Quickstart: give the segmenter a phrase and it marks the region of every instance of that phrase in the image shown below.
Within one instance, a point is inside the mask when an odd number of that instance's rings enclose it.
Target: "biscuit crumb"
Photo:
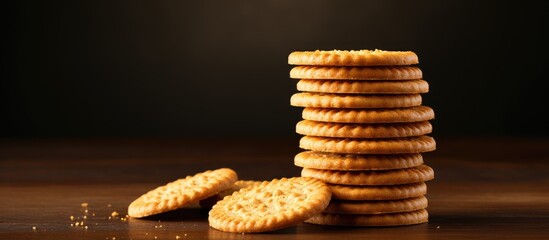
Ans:
[[[37,228],[35,227],[37,226],[34,226],[32,228],[34,232]]]
[[[70,220],[74,220],[74,216],[71,215],[70,218]]]
[[[119,213],[115,211],[114,210],[111,214],[112,217],[116,217],[119,216]]]
[[[83,227],[86,229],[88,229],[88,226]]]
[[[178,239],[180,239],[180,236],[177,235],[175,238]]]
[[[113,206],[111,204],[107,204],[107,208],[108,206],[109,208]]]
[[[81,223],[77,222],[76,221],[75,226],[79,226],[80,224]]]
[[[87,208],[84,212],[87,214],[88,213],[88,209]]]
[[[440,229],[440,226],[435,227],[438,229]]]
[[[87,216],[83,216],[83,219],[87,219]]]
[[[83,202],[82,204],[81,202],[81,206],[84,207],[88,207],[88,203],[87,202]]]

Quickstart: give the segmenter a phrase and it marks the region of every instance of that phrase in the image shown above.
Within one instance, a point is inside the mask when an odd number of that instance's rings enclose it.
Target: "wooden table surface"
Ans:
[[[437,139],[438,151],[425,155],[426,163],[435,169],[436,179],[428,183],[428,192],[430,220],[427,224],[402,227],[362,228],[329,227],[306,224],[267,234],[241,234],[223,233],[208,227],[207,212],[197,208],[182,209],[150,219],[124,219],[129,203],[143,193],[159,185],[203,170],[225,167],[235,168],[241,178],[262,180],[299,175],[300,169],[293,165],[293,155],[298,152],[297,138],[283,139],[203,139],[183,140],[179,139],[111,140],[98,139],[88,140],[71,139],[55,140],[0,140],[0,239],[272,239],[376,239],[381,238],[404,239],[549,239],[549,139]],[[109,218],[115,210],[121,216]],[[86,227],[74,226],[82,221]]]

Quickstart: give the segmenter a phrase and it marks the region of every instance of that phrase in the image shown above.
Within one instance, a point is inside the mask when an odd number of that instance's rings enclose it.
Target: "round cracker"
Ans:
[[[371,124],[359,124],[337,123],[331,123],[306,120],[302,120],[296,124],[296,132],[302,135],[326,137],[345,138],[395,138],[417,136],[428,134],[432,132],[432,126],[428,121],[408,123],[393,123]]]
[[[331,191],[325,183],[317,179],[300,177],[278,179],[268,182],[267,181],[257,186],[243,189],[226,197],[215,205],[209,213],[209,223],[211,227],[222,231],[243,233],[262,232],[272,231],[295,225],[311,217],[320,213],[328,204],[331,198]]]
[[[352,81],[330,80],[301,79],[297,84],[297,90],[307,92],[333,93],[346,94],[412,94],[427,93],[429,90],[429,84],[424,80],[411,80],[399,81],[395,80],[389,81]]]
[[[424,182],[434,179],[434,172],[432,168],[424,164],[420,166],[412,168],[392,170],[374,171],[341,171],[323,170],[307,168],[302,168],[301,176],[306,177],[310,177],[319,179],[327,183],[333,184],[350,185],[395,185]]]
[[[211,209],[217,202],[221,200],[225,197],[228,196],[241,189],[253,186],[256,186],[262,183],[262,181],[246,180],[238,180],[231,186],[227,189],[220,192],[212,196],[202,200],[199,201],[200,206],[207,209]]]
[[[238,178],[236,172],[228,168],[223,168],[215,170],[210,170],[191,176],[177,180],[156,188],[144,194],[132,202],[128,208],[128,214],[130,217],[139,218],[161,213],[177,209],[211,196],[230,187]]]
[[[323,213],[305,221],[308,223],[323,225],[342,226],[397,226],[418,224],[428,222],[428,212],[424,209],[415,211],[399,213],[383,214],[339,214]]]
[[[428,200],[423,196],[418,197],[396,200],[372,201],[359,201],[337,200],[332,200],[325,210],[322,212],[327,213],[352,214],[384,214],[388,213],[409,212],[427,208],[428,206]]]
[[[316,93],[300,92],[301,93],[296,93],[291,96],[290,102],[292,106],[301,107],[332,108],[397,108],[418,106],[422,104],[422,99],[421,95],[417,94],[387,95],[353,95],[331,94]]]
[[[299,147],[303,149],[323,152],[327,152],[347,154],[392,154],[428,152],[436,149],[436,142],[432,137],[426,136],[422,136],[402,138],[372,139],[361,139],[339,138],[320,137],[310,136],[305,136],[300,139]]]
[[[435,117],[433,109],[426,106],[415,106],[417,107],[384,109],[345,109],[323,108],[317,108],[307,107],[303,109],[302,115],[303,119],[323,122],[342,123],[387,123],[410,122],[415,122],[431,120]]]
[[[417,67],[407,66],[397,66],[375,67],[337,67],[315,66],[296,66],[290,70],[290,78],[299,79],[322,79],[345,80],[405,80],[420,79],[423,77],[421,69]]]
[[[309,65],[332,66],[382,66],[419,64],[418,56],[413,51],[388,51],[376,49],[374,50],[353,50],[349,51],[345,50],[339,50],[323,51],[319,50],[313,51],[296,51],[291,53],[288,58],[288,63],[292,65]]]
[[[392,155],[368,155],[346,154],[329,153],[310,151],[305,151],[297,154],[294,159],[294,164],[299,167],[319,169],[330,170],[360,171],[363,170],[380,170],[399,169],[415,167],[423,164],[423,159],[421,154],[417,153]]]
[[[399,185],[377,186],[355,186],[332,184],[328,184],[328,185],[332,192],[332,199],[351,200],[390,200],[403,199],[417,197],[427,194],[427,185],[423,182]]]

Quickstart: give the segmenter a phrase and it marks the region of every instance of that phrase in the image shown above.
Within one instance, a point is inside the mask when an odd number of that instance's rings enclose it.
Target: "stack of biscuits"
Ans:
[[[426,192],[427,188],[425,182],[434,178],[433,169],[424,164],[422,153],[435,150],[436,144],[433,138],[426,135],[432,133],[432,126],[428,121],[434,118],[434,111],[430,108],[422,105],[421,93],[427,93],[429,89],[428,83],[422,79],[422,71],[414,65],[419,63],[417,55],[410,51],[390,51],[374,50],[344,51],[334,50],[332,51],[316,51],[294,52],[289,55],[289,64],[297,65],[290,70],[290,78],[298,79],[297,88],[298,92],[291,97],[291,106],[304,107],[302,115],[303,120],[296,124],[296,133],[303,135],[299,144],[304,151],[295,156],[295,165],[302,168],[302,176],[320,179],[328,184],[332,192],[332,199],[325,211],[306,221],[313,224],[351,226],[392,226],[418,224],[428,221]]]

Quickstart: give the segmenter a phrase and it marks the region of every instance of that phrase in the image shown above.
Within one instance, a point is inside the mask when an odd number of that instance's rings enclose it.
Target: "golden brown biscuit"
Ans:
[[[427,93],[429,90],[429,84],[424,80],[408,80],[400,81],[396,80],[386,81],[354,81],[332,80],[301,79],[297,84],[297,90],[307,92],[331,93],[348,94],[412,94]]]
[[[427,208],[428,204],[427,198],[421,196],[419,197],[396,200],[372,201],[360,201],[338,200],[332,200],[328,206],[323,212],[326,213],[353,214],[381,214],[403,212],[409,212]]]
[[[314,151],[347,154],[390,154],[413,153],[417,153],[433,151],[436,149],[436,142],[432,137],[424,136],[401,138],[369,139],[365,139],[333,138],[325,137],[303,136],[299,142],[300,148]]]
[[[320,50],[312,51],[297,51],[290,54],[288,58],[288,63],[292,65],[308,65],[331,66],[379,66],[402,65],[407,65],[418,64],[419,62],[417,55],[411,51],[389,51],[374,49],[376,50],[353,50],[349,51],[343,50],[321,51]]]
[[[345,109],[323,108],[314,108],[308,107],[303,110],[302,115],[303,119],[325,122],[342,123],[385,123],[408,122],[416,122],[434,119],[434,110],[426,106],[415,106],[417,107],[404,108],[382,109]]]
[[[220,192],[212,196],[202,200],[199,201],[200,206],[207,209],[211,209],[217,202],[221,200],[225,197],[241,189],[253,186],[256,186],[262,183],[262,181],[244,180],[238,180],[231,186],[227,189]]]
[[[300,93],[296,93],[292,95],[290,101],[292,106],[303,107],[330,108],[397,108],[419,106],[422,102],[422,97],[418,94],[385,95],[351,95],[335,94],[309,93],[302,92]]]
[[[414,167],[423,164],[423,159],[420,153],[389,155],[367,155],[345,154],[328,153],[311,151],[304,151],[296,155],[294,159],[294,164],[299,167],[319,169],[330,170],[358,171],[363,170],[381,170],[398,169]]]
[[[128,208],[128,214],[130,217],[139,218],[161,213],[177,209],[211,196],[232,186],[238,178],[236,172],[228,168],[223,168],[215,170],[211,170],[171,182],[165,185],[152,190],[144,194],[132,202]]]
[[[422,165],[417,167],[404,169],[376,171],[340,171],[324,170],[305,168],[301,171],[301,176],[306,177],[310,177],[319,179],[327,183],[333,184],[350,185],[397,185],[424,182],[434,179],[434,173],[433,169],[426,165]]]
[[[359,124],[337,123],[320,122],[308,120],[304,120],[297,123],[296,128],[296,132],[302,135],[326,137],[345,138],[393,138],[417,136],[428,134],[432,132],[432,126],[428,121],[407,123],[394,123],[372,124]]]
[[[422,72],[419,68],[410,66],[371,67],[329,67],[307,66],[296,66],[290,70],[290,77],[296,79],[322,79],[345,80],[405,80],[420,79],[423,77]]]
[[[331,192],[325,183],[317,179],[311,178],[296,177],[287,179],[285,178],[268,182],[264,182],[257,186],[243,189],[226,197],[215,205],[209,213],[209,223],[211,227],[222,231],[244,233],[261,232],[272,231],[295,225],[311,217],[320,213],[328,204],[331,198]]]
[[[308,223],[323,225],[346,226],[391,226],[410,225],[428,222],[428,212],[424,209],[418,211],[386,214],[337,214],[323,213],[305,221]]]
[[[423,182],[416,183],[399,185],[377,186],[354,186],[346,185],[328,184],[328,185],[332,191],[332,199],[353,200],[386,200],[403,199],[417,197],[425,195],[427,192],[427,185]]]

